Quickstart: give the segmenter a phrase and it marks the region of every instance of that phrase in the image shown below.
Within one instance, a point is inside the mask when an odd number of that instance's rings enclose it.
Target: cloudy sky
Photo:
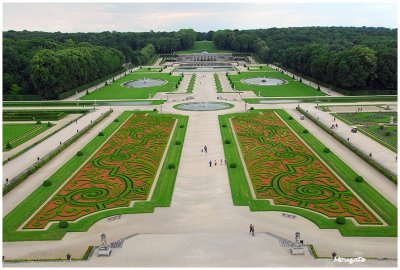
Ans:
[[[89,32],[114,31],[172,31],[184,28],[192,28],[198,31],[205,31],[223,29],[248,29],[278,27],[317,26],[379,26],[393,28],[397,28],[397,17],[398,5],[393,1],[386,2],[382,1],[356,2],[341,1],[329,2],[306,2],[282,0],[278,2],[267,2],[205,3],[184,2],[180,3],[131,3],[127,2],[119,3],[101,3],[97,2],[75,3],[25,3],[3,2],[3,30],[33,30],[53,32]]]

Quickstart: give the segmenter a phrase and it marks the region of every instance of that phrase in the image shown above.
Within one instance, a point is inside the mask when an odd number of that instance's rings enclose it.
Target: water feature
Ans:
[[[123,83],[122,86],[128,87],[131,88],[144,88],[149,87],[160,86],[168,83],[168,81],[159,79],[145,78],[141,79],[143,80],[134,80]]]
[[[176,105],[173,107],[179,110],[196,111],[207,111],[222,110],[231,108],[233,105],[228,103],[218,102],[193,102],[189,103],[184,103]]]
[[[214,72],[227,71],[231,71],[235,70],[233,68],[229,66],[223,67],[202,66],[194,67],[196,66],[190,66],[186,67],[180,67],[175,71],[180,72]]]
[[[255,78],[250,78],[242,79],[241,82],[247,84],[257,85],[262,86],[272,86],[279,85],[287,83],[287,81],[281,79],[264,77],[253,77]]]

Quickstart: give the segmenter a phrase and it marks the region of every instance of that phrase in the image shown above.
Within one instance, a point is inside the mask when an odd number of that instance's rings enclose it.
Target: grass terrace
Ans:
[[[48,125],[48,123],[36,124],[32,123],[30,124],[3,124],[3,151],[8,151],[24,143],[40,134],[53,126],[52,124]],[[11,148],[7,147],[8,142],[11,146]]]
[[[177,54],[184,54],[201,53],[207,51],[205,52],[212,53],[230,53],[233,51],[225,50],[221,50],[217,49],[212,41],[195,41],[193,48],[189,50],[186,50],[178,51]]]
[[[114,100],[121,99],[119,100],[128,99],[146,99],[150,97],[154,97],[155,94],[159,92],[171,92],[175,91],[177,86],[180,82],[182,78],[181,76],[177,76],[171,75],[164,73],[158,73],[151,73],[143,74],[133,73],[119,79],[112,83],[82,97],[81,100]],[[151,87],[137,88],[130,88],[122,85],[125,83],[131,81],[139,80],[143,80],[145,78],[164,80],[168,82],[163,85]]]
[[[242,72],[236,75],[228,75],[228,79],[234,86],[234,90],[245,91],[253,91],[257,96],[268,97],[280,97],[313,96],[325,96],[324,93],[312,87],[302,83],[286,75],[272,69],[271,71],[257,72]],[[280,85],[268,86],[264,86],[248,84],[242,82],[243,79],[252,78],[256,77],[276,78],[284,80],[286,83]]]

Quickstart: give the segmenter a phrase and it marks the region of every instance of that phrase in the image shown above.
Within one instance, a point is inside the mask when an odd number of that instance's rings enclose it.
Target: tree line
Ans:
[[[307,76],[313,77],[319,81],[341,88],[351,90],[397,90],[397,29],[365,27],[301,27],[297,28],[279,28],[248,30],[224,30],[216,31],[213,35],[213,42],[218,49],[228,49],[243,52],[254,53],[259,60],[266,63],[275,63]]]
[[[166,53],[189,49],[193,46],[198,34],[193,29],[183,29],[176,32],[156,32],[130,33],[112,32],[90,33],[65,33],[57,32],[53,33],[33,31],[11,31],[3,32],[3,95],[40,95],[44,98],[53,98],[58,94],[75,88],[77,84],[93,79],[93,80],[114,72],[116,62],[121,69],[123,63],[131,63],[136,66],[148,64],[159,53]],[[60,71],[66,68],[72,68],[68,79],[64,75],[60,77],[60,83],[55,83]],[[57,76],[48,74],[47,79],[38,73],[41,68],[49,72],[50,67],[54,68],[54,72]],[[91,66],[91,60],[94,56],[97,66]],[[52,60],[57,61],[58,65],[51,64]],[[77,63],[84,65],[80,68],[76,67]],[[50,87],[56,87],[50,94]],[[47,81],[48,87],[43,88]],[[93,71],[89,71],[90,67],[93,67]],[[112,54],[115,60],[110,59]],[[44,68],[47,62],[48,68]],[[98,59],[103,57],[103,61]],[[123,56],[121,64],[121,55]]]

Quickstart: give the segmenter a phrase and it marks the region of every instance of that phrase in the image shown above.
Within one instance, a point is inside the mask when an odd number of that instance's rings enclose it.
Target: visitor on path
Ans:
[[[255,228],[253,224],[252,226],[252,235],[254,238],[255,234]]]
[[[10,179],[6,178],[6,184],[8,184],[9,180]],[[397,160],[397,159],[396,158],[396,160]]]
[[[207,153],[207,146],[205,144],[204,149],[205,153]]]
[[[336,128],[338,128],[338,124],[336,122]]]
[[[336,118],[334,116],[333,120],[335,123]]]
[[[212,167],[212,161],[210,159],[209,164],[209,166]]]
[[[334,251],[332,254],[332,259],[335,259],[337,255]]]
[[[66,256],[66,257],[68,261],[71,261],[71,256],[68,252]]]
[[[220,164],[221,165],[223,165],[223,161],[221,157]]]
[[[369,155],[370,159],[372,157],[372,153],[370,153]]]
[[[250,225],[250,230],[249,231],[251,235],[253,230],[253,225],[251,223]]]
[[[216,167],[217,165],[217,161],[216,159],[214,163],[215,165]]]

